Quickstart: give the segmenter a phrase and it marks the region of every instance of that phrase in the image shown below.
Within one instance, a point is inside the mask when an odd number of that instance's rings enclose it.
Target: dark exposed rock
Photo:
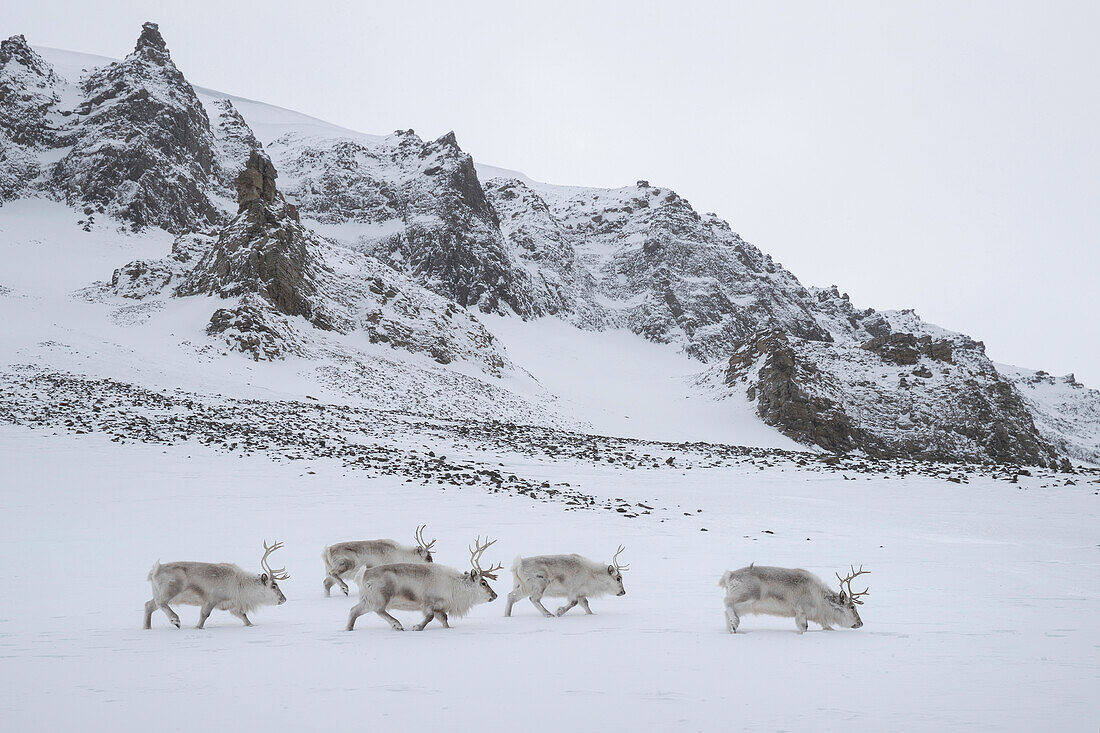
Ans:
[[[193,89],[173,63],[156,24],[146,22],[134,50],[127,58],[92,71],[82,83],[85,100],[77,111],[80,119],[77,142],[52,171],[53,184],[71,204],[87,204],[140,227],[156,226],[178,233],[218,222],[223,216],[213,200],[217,182],[213,134],[205,111]]]
[[[917,336],[911,333],[890,333],[870,339],[862,344],[861,348],[874,352],[884,360],[899,365],[915,365],[923,355],[935,361],[951,362],[953,350],[951,342],[943,339],[934,340],[930,335]]]
[[[1001,376],[979,346],[962,335],[951,345],[954,361],[938,375],[923,367],[924,382],[908,384],[905,375],[912,374],[897,351],[930,348],[930,343],[908,334],[878,351],[849,344],[816,342],[773,331],[759,333],[734,352],[722,374],[726,385],[735,393],[744,388],[757,403],[758,411],[765,421],[793,439],[836,451],[861,450],[875,458],[904,458],[940,461],[1008,462],[1033,465],[1054,465],[1056,451],[1038,430],[1023,399],[1011,383]]]
[[[769,425],[780,428],[782,432],[797,441],[816,445],[835,452],[846,452],[862,446],[866,439],[858,429],[854,429],[845,411],[829,399],[809,394],[802,385],[820,376],[817,369],[811,364],[800,360],[785,334],[779,331],[758,333],[730,357],[726,374],[726,383],[731,386],[745,377],[757,362],[763,360],[758,376],[750,388],[761,416]]]
[[[332,315],[321,304],[322,282],[328,273],[311,250],[318,242],[316,236],[300,224],[296,210],[284,201],[275,188],[276,171],[264,154],[253,151],[245,168],[236,180],[239,208],[238,216],[222,231],[216,243],[176,291],[179,296],[210,294],[228,298],[251,294],[257,295],[278,312],[290,316],[301,316],[319,328],[330,331],[336,328]]]
[[[499,221],[482,188],[471,157],[459,148],[452,132],[432,142],[424,142],[411,131],[398,131],[377,145],[350,139],[302,140],[290,135],[274,142],[268,149],[294,181],[285,193],[309,217],[328,223],[351,221],[389,226],[387,235],[351,243],[357,249],[383,260],[429,289],[463,306],[476,306],[481,311],[538,315],[543,312],[531,297],[528,275],[510,258],[499,230]]]
[[[235,179],[235,184],[238,200],[238,214],[256,203],[271,204],[275,202],[277,193],[275,183],[277,173],[274,166],[266,155],[253,149],[245,167]],[[298,218],[296,211],[292,216],[296,222]]]

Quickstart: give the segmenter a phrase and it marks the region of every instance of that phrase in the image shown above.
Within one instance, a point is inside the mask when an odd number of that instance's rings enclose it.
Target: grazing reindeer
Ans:
[[[494,541],[482,544],[479,536],[471,550],[472,571],[464,572],[437,564],[398,563],[366,569],[356,579],[360,589],[360,602],[351,609],[346,629],[352,631],[357,617],[372,611],[389,622],[394,630],[404,631],[402,624],[387,611],[392,610],[420,610],[424,615],[423,621],[413,628],[420,632],[434,619],[438,619],[445,628],[449,628],[448,615],[464,616],[474,605],[495,600],[497,596],[485,579],[496,580],[501,564],[484,571],[479,564],[483,553]]]
[[[202,629],[213,609],[228,610],[243,621],[246,626],[253,626],[246,613],[260,606],[281,604],[287,601],[276,582],[290,578],[284,568],[272,570],[267,561],[270,554],[283,546],[279,541],[270,546],[265,542],[261,565],[264,571],[259,574],[251,573],[234,564],[224,563],[177,562],[162,565],[158,560],[148,575],[153,591],[153,598],[145,604],[144,628],[149,630],[153,611],[159,607],[176,627],[180,629],[180,619],[168,604],[174,602],[179,604],[201,606],[197,628]]]
[[[809,620],[820,624],[824,630],[832,630],[833,625],[856,629],[863,625],[855,606],[864,604],[860,597],[870,594],[868,589],[857,593],[852,592],[851,582],[855,577],[871,572],[852,568],[850,573],[845,579],[836,574],[840,582],[840,593],[833,592],[816,576],[805,570],[758,566],[753,564],[748,567],[724,573],[718,584],[726,589],[725,614],[729,633],[736,633],[742,614],[764,614],[795,618],[799,633],[806,632]]]
[[[622,572],[628,569],[629,565],[620,565],[617,558],[625,549],[621,544],[609,565],[603,565],[576,554],[537,556],[527,558],[517,557],[512,567],[515,588],[508,594],[505,616],[510,616],[514,602],[526,597],[546,618],[553,615],[541,604],[541,597],[546,596],[567,598],[567,603],[556,611],[556,615],[560,617],[579,603],[587,614],[592,614],[587,598],[614,593],[620,597],[626,593],[622,580]]]
[[[325,547],[322,556],[326,571],[326,577],[323,582],[326,597],[330,596],[330,588],[337,583],[345,595],[349,595],[349,588],[343,578],[364,567],[368,569],[379,565],[398,563],[432,563],[433,559],[430,550],[437,543],[434,539],[430,542],[426,542],[422,534],[427,525],[420,525],[414,535],[417,543],[417,547],[408,547],[389,539],[344,542]]]

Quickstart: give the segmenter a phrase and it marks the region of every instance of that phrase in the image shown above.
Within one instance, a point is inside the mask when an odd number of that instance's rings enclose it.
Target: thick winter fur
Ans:
[[[397,563],[366,569],[355,579],[360,588],[359,603],[351,609],[346,629],[353,630],[356,619],[365,613],[374,612],[388,622],[396,630],[404,630],[402,624],[387,611],[392,610],[420,610],[424,615],[423,621],[413,628],[418,631],[422,630],[434,619],[438,619],[445,628],[449,628],[448,616],[465,616],[474,605],[495,600],[497,595],[479,571],[462,572],[453,568],[435,564]]]
[[[150,629],[152,613],[159,607],[176,627],[180,628],[180,619],[169,603],[200,606],[201,610],[197,628],[202,629],[213,609],[227,610],[242,620],[247,627],[252,625],[247,614],[259,606],[283,604],[286,599],[275,580],[264,573],[251,573],[234,564],[222,563],[178,562],[162,564],[158,561],[152,568],[147,577],[152,583],[153,598],[145,604],[144,629]]]
[[[333,585],[339,585],[345,595],[349,595],[349,588],[344,579],[352,576],[362,568],[372,568],[380,565],[398,563],[432,563],[433,559],[429,550],[422,546],[411,547],[400,544],[390,539],[381,539],[338,543],[324,548],[322,556],[326,571],[326,576],[323,582],[326,597],[330,595],[330,590]]]
[[[862,623],[854,605],[844,593],[831,590],[816,576],[805,570],[751,565],[741,569],[724,573],[719,582],[720,586],[726,589],[725,612],[728,630],[735,634],[740,624],[740,616],[747,614],[763,614],[795,618],[799,634],[807,630],[809,620],[819,624],[827,631],[836,626],[847,628],[860,628]]]
[[[526,558],[516,557],[512,567],[515,588],[508,594],[504,616],[510,616],[514,603],[523,598],[529,598],[534,606],[544,615],[549,617],[554,615],[542,605],[541,599],[545,596],[566,598],[568,603],[557,610],[556,615],[561,616],[579,603],[587,614],[592,614],[587,598],[612,594],[620,596],[625,595],[621,572],[613,564],[609,565],[596,562],[576,554],[535,556]]]

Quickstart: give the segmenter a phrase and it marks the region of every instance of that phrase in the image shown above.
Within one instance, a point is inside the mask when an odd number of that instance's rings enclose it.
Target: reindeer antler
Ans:
[[[498,540],[488,541],[488,536],[484,545],[482,543],[479,535],[475,541],[475,546],[470,548],[472,565],[482,576],[493,580],[497,580],[497,574],[504,566],[500,563],[486,570],[482,569],[479,564],[482,555],[487,548],[495,543]]]
[[[853,592],[851,586],[851,582],[856,577],[863,574],[869,574],[871,571],[864,571],[862,564],[860,568],[857,572],[852,564],[850,573],[847,577],[841,578],[837,572],[836,574],[840,582],[841,593],[844,593],[846,588],[849,599],[856,604],[862,605],[863,601],[858,599],[869,594],[869,588],[857,593]]]
[[[423,532],[426,527],[426,525],[419,525],[414,535],[419,546],[423,547],[428,552],[436,543],[436,539],[434,539],[430,542],[426,542],[423,536]]]
[[[612,562],[617,571],[621,572],[625,571],[629,569],[629,564],[624,565],[620,565],[617,558],[626,548],[620,544],[617,551],[613,557]]]
[[[265,552],[261,560],[261,566],[268,574],[271,579],[278,581],[287,580],[289,576],[284,567],[273,571],[267,561],[268,556],[275,551],[283,547],[283,543],[277,541],[269,546],[265,539],[263,543]]]

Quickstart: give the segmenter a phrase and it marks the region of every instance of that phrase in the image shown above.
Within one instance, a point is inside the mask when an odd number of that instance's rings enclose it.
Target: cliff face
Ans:
[[[861,450],[873,457],[1044,465],[1056,465],[1059,451],[1041,434],[1025,401],[987,358],[981,345],[961,335],[930,336],[896,332],[889,338],[895,342],[916,343],[927,348],[902,353],[876,348],[879,344],[832,343],[800,339],[775,330],[757,333],[736,350],[718,374],[733,398],[747,398],[755,402],[762,419],[795,440],[839,452]]]
[[[340,342],[324,338],[324,332],[354,338],[362,334],[367,341],[426,356],[441,364],[464,360],[492,375],[499,375],[510,366],[480,322],[450,301],[427,292],[374,259],[328,242],[301,224],[296,209],[284,200],[276,185],[277,171],[266,155],[253,151],[235,181],[239,213],[225,226],[210,235],[194,233],[177,236],[170,256],[162,260],[133,262],[115,271],[110,288],[114,294],[137,300],[215,296],[217,305],[206,327],[208,336],[257,360],[275,360],[290,355],[340,357]]]
[[[506,250],[495,211],[489,204],[469,155],[460,150],[452,133],[427,143],[410,131],[400,131],[388,137],[376,140],[313,138],[290,134],[271,143],[267,149],[287,177],[286,192],[307,217],[324,224],[350,225],[342,238],[346,244],[390,264],[427,288],[463,306],[474,307],[481,311],[536,316],[544,311],[531,297],[528,277]]]
[[[124,60],[93,71],[80,84],[85,98],[74,112],[80,118],[77,142],[53,170],[52,183],[70,203],[90,206],[138,226],[157,226],[176,233],[219,221],[219,210],[212,200],[216,181],[214,139],[208,118],[191,85],[176,68],[155,23],[146,23],[133,52]]]

